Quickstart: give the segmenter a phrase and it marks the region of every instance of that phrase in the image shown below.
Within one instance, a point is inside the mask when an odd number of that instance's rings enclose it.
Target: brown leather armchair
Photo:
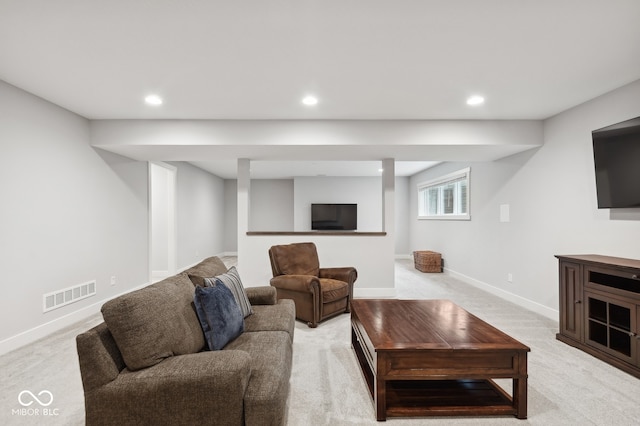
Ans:
[[[353,267],[320,268],[316,247],[313,242],[271,246],[269,253],[273,275],[270,284],[277,289],[277,299],[293,299],[296,307],[296,318],[307,322],[308,327],[315,328],[319,322],[336,315],[350,311],[350,302],[353,297],[353,285],[357,278],[357,270]]]

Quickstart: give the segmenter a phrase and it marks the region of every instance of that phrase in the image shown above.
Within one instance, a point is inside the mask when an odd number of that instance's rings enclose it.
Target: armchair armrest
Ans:
[[[154,366],[133,372],[125,370],[112,382],[85,395],[86,405],[87,424],[104,424],[106,420],[112,424],[126,423],[132,419],[144,419],[145,424],[203,424],[209,422],[215,413],[223,413],[230,425],[235,420],[241,425],[243,416],[243,399],[251,374],[250,355],[244,351],[234,350],[222,350],[196,353],[171,357]]]
[[[351,285],[356,281],[357,277],[357,270],[353,267],[336,267],[332,268],[319,268],[319,278],[327,278],[334,279],[346,282]]]
[[[277,291],[274,287],[268,286],[260,286],[258,287],[249,287],[245,288],[246,293],[249,300],[252,305],[273,305],[277,303]]]
[[[279,289],[299,292],[312,293],[319,293],[319,278],[311,275],[281,275],[275,277],[270,280],[270,285]]]

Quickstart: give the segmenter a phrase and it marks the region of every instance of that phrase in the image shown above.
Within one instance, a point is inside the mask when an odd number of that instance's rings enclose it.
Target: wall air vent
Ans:
[[[96,279],[79,285],[48,293],[43,295],[43,312],[47,312],[75,302],[96,295]]]

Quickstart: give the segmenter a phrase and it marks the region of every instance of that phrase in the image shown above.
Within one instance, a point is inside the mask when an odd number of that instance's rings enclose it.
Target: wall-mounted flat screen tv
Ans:
[[[357,229],[357,204],[311,204],[311,226],[312,230],[348,230],[352,231]]]
[[[593,131],[592,135],[595,169],[597,200],[598,208],[629,208],[640,207],[640,116],[617,124]]]

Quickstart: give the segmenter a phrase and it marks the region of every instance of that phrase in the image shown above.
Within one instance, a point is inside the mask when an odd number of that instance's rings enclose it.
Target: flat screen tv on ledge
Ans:
[[[357,229],[357,204],[311,204],[311,230],[326,230],[349,231],[353,231]]]
[[[592,136],[594,156],[597,198],[598,208],[635,208],[640,207],[640,117],[639,117],[593,131]]]

